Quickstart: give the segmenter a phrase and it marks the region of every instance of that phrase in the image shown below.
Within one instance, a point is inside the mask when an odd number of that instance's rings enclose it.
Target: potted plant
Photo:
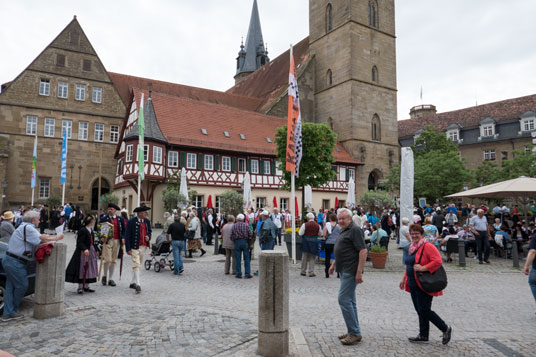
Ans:
[[[382,246],[378,245],[372,245],[369,252],[369,256],[372,262],[373,266],[373,268],[380,269],[384,269],[385,267],[387,257],[388,253],[386,248]]]

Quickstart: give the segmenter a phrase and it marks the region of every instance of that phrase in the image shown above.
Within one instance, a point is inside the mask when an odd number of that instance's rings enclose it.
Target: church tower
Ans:
[[[378,187],[389,171],[390,166],[398,161],[396,61],[395,15],[394,0],[309,0],[310,52],[314,57],[315,86],[314,95],[315,108],[314,121],[327,123],[338,133],[338,140],[354,158],[363,162],[358,171],[356,192],[358,196],[367,190]]]
[[[239,53],[237,59],[237,69],[235,77],[235,84],[239,82],[244,78],[258,69],[262,66],[269,62],[268,52],[265,46],[262,33],[258,8],[256,0],[254,0],[245,46],[241,44]]]

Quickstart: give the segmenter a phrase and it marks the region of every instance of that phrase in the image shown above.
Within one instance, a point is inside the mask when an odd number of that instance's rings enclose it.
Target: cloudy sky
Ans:
[[[253,0],[117,0],[71,1],[49,0],[42,2],[26,0],[0,0],[0,47],[0,83],[12,80],[40,53],[69,22],[75,14],[108,71],[116,72],[225,91],[234,84],[233,79],[241,37],[246,35]],[[421,104],[420,92],[423,87],[423,103],[436,105],[440,112],[536,93],[536,0],[396,0],[398,108],[398,119],[407,119],[410,106]],[[308,0],[258,0],[263,35],[272,59],[308,34]]]

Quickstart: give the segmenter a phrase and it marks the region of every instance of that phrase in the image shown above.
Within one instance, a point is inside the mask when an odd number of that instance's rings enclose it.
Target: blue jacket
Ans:
[[[139,249],[139,245],[140,223],[138,217],[135,217],[128,220],[126,227],[125,239],[125,243],[126,251],[136,250]],[[147,236],[151,237],[152,230],[151,229],[151,224],[149,219],[145,218],[144,221],[146,225],[147,229]]]
[[[116,217],[118,220],[119,230],[119,234],[121,239],[125,239],[125,223],[123,217],[116,215]],[[107,215],[105,215],[100,219],[100,223],[108,222],[108,223],[112,224],[111,218]]]

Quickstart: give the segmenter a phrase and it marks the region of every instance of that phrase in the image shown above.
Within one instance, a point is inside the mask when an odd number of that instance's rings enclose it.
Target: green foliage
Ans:
[[[108,204],[112,203],[118,205],[119,201],[119,197],[116,196],[112,194],[105,194],[101,196],[101,207],[102,209],[106,209],[108,206]]]
[[[474,170],[474,177],[471,184],[471,188],[475,188],[481,185],[486,185],[501,181],[502,173],[501,175],[501,170],[495,162],[489,161],[484,161],[481,165]]]
[[[308,184],[314,187],[318,187],[334,179],[335,175],[331,165],[335,161],[333,157],[333,152],[336,142],[336,135],[328,126],[324,124],[302,123],[302,133],[303,153],[299,169],[299,176],[295,181],[296,187],[303,187]],[[284,182],[283,189],[290,189],[291,174],[285,170],[287,137],[287,125],[277,129],[275,138],[277,157],[280,164],[279,169],[283,171],[283,178]]]
[[[376,211],[390,205],[392,208],[395,204],[395,201],[389,193],[385,191],[375,190],[371,190],[366,192],[361,196],[359,198],[359,204],[365,207],[367,207],[372,211]]]
[[[168,186],[165,191],[164,191],[162,196],[162,200],[164,204],[164,208],[166,212],[172,212],[173,209],[177,209],[179,201],[184,201],[185,203],[186,199],[183,195],[179,193],[178,188],[177,190],[173,187],[172,186]]]
[[[387,249],[383,246],[381,246],[377,244],[373,244],[372,246],[371,244],[370,252],[377,253],[386,253],[387,251]]]
[[[494,161],[484,161],[474,172],[474,178],[472,182],[472,188],[507,180],[517,178],[521,176],[536,177],[536,153],[531,152],[526,152],[523,150],[514,150],[512,153],[514,158],[507,160],[503,160],[501,169]]]
[[[236,216],[243,211],[243,198],[241,194],[236,191],[232,190],[226,190],[220,197],[220,201],[222,213],[226,215],[230,214]]]
[[[53,209],[55,207],[59,207],[61,204],[61,198],[58,196],[52,195],[54,196],[51,196],[45,201],[49,209]]]
[[[464,159],[460,158],[456,145],[450,140],[446,136],[443,132],[437,132],[432,126],[428,126],[420,135],[416,141],[416,145],[412,147],[414,154],[414,193],[415,197],[425,197],[429,203],[438,200],[443,200],[446,195],[461,191],[466,184],[471,181],[472,175],[471,171],[465,168],[465,163]],[[387,177],[386,188],[392,192],[397,191],[400,185],[400,165],[393,165]]]

